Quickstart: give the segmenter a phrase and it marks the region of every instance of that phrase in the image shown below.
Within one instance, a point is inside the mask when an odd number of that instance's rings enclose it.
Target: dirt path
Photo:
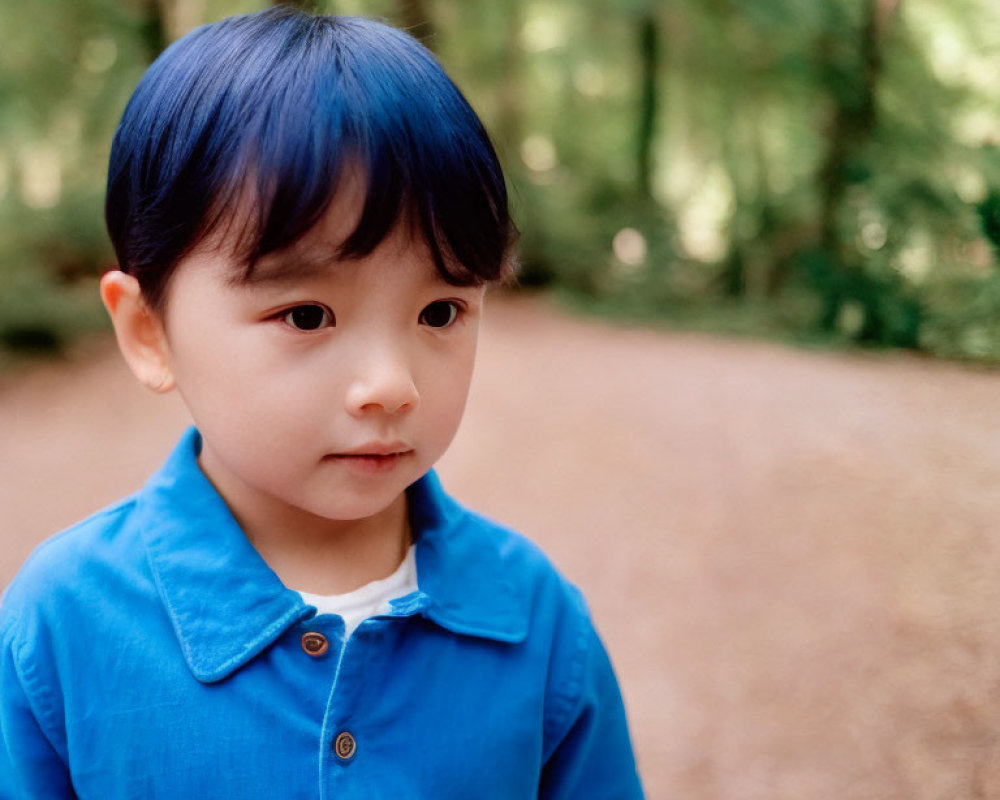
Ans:
[[[1000,796],[1000,440],[1000,375],[910,359],[812,354],[774,346],[616,328],[572,319],[536,301],[494,302],[483,334],[481,356],[466,423],[440,469],[447,485],[460,499],[531,534],[586,592],[618,669],[649,798],[957,800]],[[45,368],[0,388],[0,583],[6,582],[38,539],[137,486],[157,466],[188,419],[176,399],[150,396],[136,386],[105,344],[77,364]]]

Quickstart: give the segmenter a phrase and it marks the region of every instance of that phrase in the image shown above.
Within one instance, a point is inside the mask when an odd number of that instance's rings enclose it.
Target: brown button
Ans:
[[[353,735],[345,731],[338,734],[334,743],[334,750],[339,759],[347,760],[353,757],[356,751],[356,742]]]
[[[303,649],[310,655],[316,657],[320,656],[326,653],[329,647],[328,639],[320,633],[316,632],[306,632],[301,638],[301,644]]]

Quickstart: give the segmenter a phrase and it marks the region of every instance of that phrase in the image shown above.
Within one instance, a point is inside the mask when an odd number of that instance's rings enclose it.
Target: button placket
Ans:
[[[363,786],[371,778],[364,754],[366,730],[366,709],[358,705],[371,691],[371,671],[374,666],[381,668],[383,659],[380,654],[392,649],[392,637],[398,635],[401,628],[399,621],[389,616],[378,616],[361,625],[339,650],[323,724],[324,740],[322,744],[325,755],[320,764],[320,781],[330,797],[351,795],[355,788]]]

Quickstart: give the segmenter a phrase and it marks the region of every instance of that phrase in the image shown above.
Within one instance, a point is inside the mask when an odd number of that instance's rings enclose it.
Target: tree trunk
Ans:
[[[511,164],[517,156],[517,149],[523,137],[523,82],[524,52],[519,43],[520,32],[524,23],[522,0],[504,0],[503,5],[506,12],[506,32],[504,49],[501,55],[501,66],[498,87],[498,112],[495,127],[496,146],[505,164]]]
[[[653,9],[648,9],[640,15],[637,26],[640,61],[640,88],[637,133],[637,183],[640,194],[647,197],[651,196],[652,190],[653,156],[652,156],[658,111],[658,94],[657,75],[659,59],[660,38],[658,21]]]
[[[396,0],[396,21],[411,35],[420,40],[424,46],[433,51],[435,47],[436,29],[432,22],[427,0]]]
[[[857,61],[852,64],[837,63],[836,38],[840,30],[831,30],[822,37],[818,45],[819,66],[826,79],[833,106],[832,119],[827,135],[827,150],[817,177],[821,200],[819,245],[826,255],[830,268],[823,288],[823,308],[820,320],[821,327],[829,331],[834,329],[845,303],[851,300],[861,303],[865,310],[865,319],[857,338],[870,340],[879,337],[883,322],[877,296],[851,244],[842,234],[839,219],[849,187],[856,181],[864,159],[864,151],[873,136],[877,123],[877,96],[883,69],[883,47],[890,25],[899,5],[898,0],[865,0],[858,35]]]
[[[274,6],[282,5],[291,6],[305,12],[310,13],[322,12],[327,13],[334,13],[330,7],[332,3],[329,0],[320,7],[321,0],[271,0],[271,5]]]
[[[148,61],[151,62],[156,59],[169,43],[166,31],[167,30],[162,8],[159,0],[146,0],[143,4],[143,17],[140,25],[139,34],[145,48]]]
[[[172,42],[203,23],[205,18],[205,0],[158,0],[162,30],[168,42]]]

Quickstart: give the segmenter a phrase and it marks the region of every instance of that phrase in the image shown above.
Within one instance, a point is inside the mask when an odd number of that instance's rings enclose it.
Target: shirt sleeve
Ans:
[[[0,800],[22,800],[75,798],[68,770],[43,730],[27,692],[10,642],[4,642],[0,667]]]
[[[601,798],[605,800],[641,800],[644,795],[637,772],[620,691],[609,657],[585,610],[575,640],[575,656],[561,669],[560,688],[554,699],[557,715],[551,726],[553,742],[542,769],[539,794],[540,800],[566,800],[582,798]]]

